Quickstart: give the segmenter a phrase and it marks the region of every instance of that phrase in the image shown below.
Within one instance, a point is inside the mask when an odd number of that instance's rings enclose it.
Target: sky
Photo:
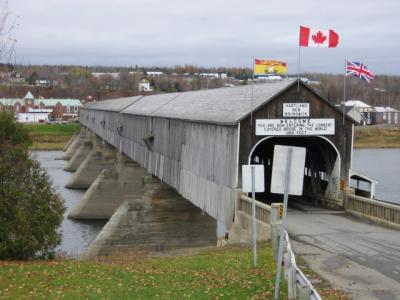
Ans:
[[[9,9],[13,18],[17,17],[18,26],[14,33],[18,41],[16,47],[16,62],[24,64],[63,64],[121,66],[170,66],[186,64],[210,67],[226,66],[231,67],[252,67],[253,58],[282,60],[288,63],[289,73],[297,74],[299,49],[298,44],[300,25],[321,29],[331,28],[339,34],[339,44],[337,48],[300,48],[301,72],[344,73],[344,59],[360,61],[366,64],[370,70],[378,74],[400,74],[400,0],[337,0],[333,1],[319,0],[224,0],[70,0],[9,0]]]

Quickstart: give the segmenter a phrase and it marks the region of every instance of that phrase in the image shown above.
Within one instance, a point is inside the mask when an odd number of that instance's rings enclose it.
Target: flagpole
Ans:
[[[301,65],[300,60],[301,56],[300,55],[300,51],[301,47],[300,46],[300,42],[299,40],[298,51],[298,73],[297,80],[298,78],[297,91],[298,97],[299,99],[300,85],[300,69]]]
[[[343,91],[343,104],[342,108],[343,116],[342,120],[343,126],[345,123],[345,111],[346,95],[346,77],[347,65],[347,61],[345,58],[344,70],[344,74]]]
[[[253,57],[253,61],[252,78],[251,76],[252,80],[251,97],[251,125],[253,131],[253,102],[254,86],[254,68],[255,60]]]

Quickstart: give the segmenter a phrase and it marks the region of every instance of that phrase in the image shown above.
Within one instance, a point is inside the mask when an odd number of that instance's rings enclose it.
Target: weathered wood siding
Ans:
[[[174,188],[184,197],[213,217],[229,226],[233,218],[236,195],[235,189],[237,172],[237,127],[198,123],[164,118],[141,116],[96,110],[88,110],[82,109],[80,117],[81,123],[145,168],[150,173],[156,176],[162,181]],[[154,136],[150,150],[142,138],[150,134]],[[117,127],[123,126],[121,137],[117,132]],[[105,128],[100,124],[105,120]]]
[[[352,147],[352,121],[346,117],[344,126],[342,119],[344,115],[327,103],[305,86],[300,85],[300,97],[297,96],[297,85],[290,88],[277,97],[261,107],[253,113],[253,125],[251,125],[251,118],[248,116],[240,122],[240,140],[239,165],[248,164],[248,157],[252,149],[258,141],[262,140],[266,136],[255,136],[255,119],[285,119],[283,116],[283,103],[310,103],[310,118],[335,118],[335,135],[327,135],[323,137],[328,139],[335,145],[339,152],[341,157],[341,177],[347,181],[349,175]],[[241,169],[239,169],[239,176],[241,179]]]
[[[118,127],[122,126],[122,117],[119,112],[106,111],[98,110],[90,110],[82,109],[80,112],[80,122],[87,127],[97,134],[98,136],[102,138],[117,149],[120,149],[120,144],[121,138],[117,131]],[[104,129],[101,122],[104,121]]]

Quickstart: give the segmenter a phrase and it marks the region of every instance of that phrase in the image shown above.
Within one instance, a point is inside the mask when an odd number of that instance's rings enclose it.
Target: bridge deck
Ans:
[[[356,219],[345,213],[338,214],[324,209],[309,212],[290,209],[287,221],[287,230],[291,238],[293,247],[296,253],[303,256],[310,266],[331,282],[335,287],[352,293],[355,299],[399,299],[400,295],[400,232]]]

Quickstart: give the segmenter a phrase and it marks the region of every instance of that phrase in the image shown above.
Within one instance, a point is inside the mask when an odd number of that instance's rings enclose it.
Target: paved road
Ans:
[[[292,246],[297,255],[301,255],[317,273],[331,282],[333,287],[353,293],[353,299],[388,299],[400,299],[400,232],[357,219],[347,214],[315,208],[308,211],[290,209],[287,221],[287,229],[292,241]]]

